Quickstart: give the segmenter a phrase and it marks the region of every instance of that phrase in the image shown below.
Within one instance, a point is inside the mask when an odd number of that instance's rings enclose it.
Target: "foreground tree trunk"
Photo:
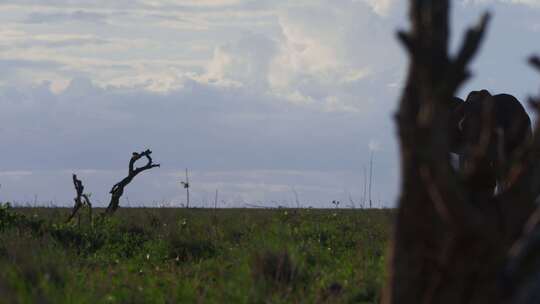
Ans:
[[[531,217],[535,209],[534,202],[540,191],[540,139],[537,124],[533,140],[512,160],[509,184],[501,194],[478,201],[474,195],[474,186],[463,182],[462,173],[456,171],[450,166],[448,129],[450,100],[458,88],[469,76],[467,66],[477,51],[490,17],[485,13],[477,26],[469,29],[457,54],[453,56],[448,54],[448,30],[449,0],[410,0],[411,31],[397,34],[409,54],[410,60],[407,79],[396,116],[400,144],[402,185],[388,262],[387,281],[383,295],[382,303],[538,303],[540,275],[539,257],[540,249],[540,214]],[[529,223],[524,231],[525,224],[530,217]]]

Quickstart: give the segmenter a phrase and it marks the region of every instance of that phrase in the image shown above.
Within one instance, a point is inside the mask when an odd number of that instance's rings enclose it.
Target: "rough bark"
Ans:
[[[154,164],[151,155],[152,151],[147,150],[139,153],[134,152],[129,162],[128,176],[123,179],[119,182],[115,184],[112,188],[110,192],[111,196],[110,202],[106,210],[105,209],[105,214],[111,214],[115,212],[119,207],[120,199],[124,192],[124,188],[132,181],[135,176],[142,172],[156,167],[160,167],[160,164]],[[141,167],[136,168],[135,163],[144,156],[147,160],[147,164]]]
[[[511,303],[523,290],[510,284],[508,280],[518,282],[523,276],[519,271],[524,256],[534,257],[530,250],[514,249],[514,255],[522,258],[508,259],[511,248],[540,248],[540,224],[530,224],[530,231],[521,236],[525,223],[535,209],[534,201],[540,191],[540,139],[536,135],[532,141],[522,148],[522,153],[512,162],[513,182],[500,194],[479,199],[475,194],[475,185],[465,182],[464,173],[455,171],[450,165],[448,132],[449,104],[457,89],[470,75],[467,67],[478,50],[489,20],[489,14],[485,14],[477,25],[467,31],[461,47],[455,56],[448,54],[448,22],[449,0],[410,0],[410,17],[412,24],[410,32],[399,32],[398,36],[410,56],[407,79],[396,116],[401,156],[402,185],[390,250],[387,272],[388,277],[382,303]],[[476,176],[482,176],[482,172],[467,172]],[[509,271],[510,260],[515,262]],[[521,237],[520,246],[514,244]],[[537,124],[535,134],[540,128]],[[534,262],[540,264],[535,257]],[[530,241],[538,239],[536,243]]]

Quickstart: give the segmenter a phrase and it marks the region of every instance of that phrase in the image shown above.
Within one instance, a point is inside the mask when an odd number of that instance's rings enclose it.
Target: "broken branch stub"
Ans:
[[[154,164],[151,156],[152,150],[147,150],[139,153],[133,152],[132,156],[129,162],[128,172],[128,176],[123,179],[119,182],[115,184],[112,188],[110,192],[111,198],[110,202],[105,212],[107,214],[111,214],[115,212],[119,207],[120,199],[124,192],[124,188],[132,181],[135,176],[142,172],[156,167],[160,167],[160,164]],[[135,167],[135,162],[144,157],[148,160],[145,166],[139,167]]]

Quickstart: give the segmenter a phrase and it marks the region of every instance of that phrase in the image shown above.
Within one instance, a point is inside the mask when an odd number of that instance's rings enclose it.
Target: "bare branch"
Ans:
[[[80,208],[84,206],[88,206],[90,209],[90,220],[92,217],[92,206],[89,199],[88,195],[83,193],[84,189],[84,187],[81,180],[78,179],[76,174],[73,174],[72,178],[76,192],[76,197],[74,198],[75,204],[72,210],[72,212],[66,222],[69,222],[73,218]]]
[[[110,203],[105,212],[107,214],[111,214],[115,212],[119,207],[120,199],[124,192],[124,188],[132,181],[135,176],[142,172],[156,167],[160,167],[160,164],[154,164],[151,156],[152,150],[146,150],[139,153],[133,151],[129,164],[128,176],[123,179],[119,182],[114,185],[110,191],[111,197]],[[146,157],[147,161],[146,165],[136,168],[135,163],[143,157]]]
[[[459,53],[454,61],[454,65],[461,70],[465,70],[470,63],[473,58],[477,53],[484,37],[489,22],[491,18],[490,12],[485,12],[480,19],[479,23],[473,27],[468,29],[466,34],[461,48]]]
[[[410,55],[411,54],[415,54],[417,53],[417,49],[414,41],[412,37],[407,33],[403,31],[398,31],[397,33],[397,37],[398,39],[404,46]]]

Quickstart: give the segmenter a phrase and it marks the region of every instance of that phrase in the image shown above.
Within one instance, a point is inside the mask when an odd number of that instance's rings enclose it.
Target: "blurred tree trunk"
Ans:
[[[482,201],[471,202],[474,186],[463,182],[460,174],[450,166],[448,129],[450,100],[458,88],[469,76],[467,66],[477,51],[490,17],[486,13],[476,26],[468,30],[456,55],[448,55],[449,23],[449,0],[410,0],[410,18],[412,25],[410,31],[397,33],[409,56],[408,75],[396,116],[400,146],[402,184],[388,262],[387,277],[382,303],[540,303],[517,301],[519,295],[528,294],[517,282],[535,282],[524,265],[538,264],[532,250],[540,247],[540,232],[537,244],[531,236],[537,226],[533,216],[526,232],[522,233],[527,219],[534,213],[535,201],[540,188],[540,141],[537,136],[512,160],[510,185],[503,192]]]

